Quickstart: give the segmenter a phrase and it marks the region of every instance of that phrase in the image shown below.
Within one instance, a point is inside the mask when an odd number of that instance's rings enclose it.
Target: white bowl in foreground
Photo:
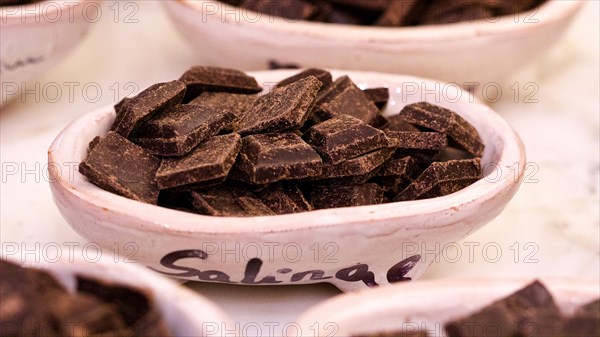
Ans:
[[[535,279],[479,279],[463,280],[430,280],[407,284],[400,284],[371,291],[365,291],[342,295],[326,301],[310,309],[299,318],[298,323],[303,331],[308,331],[315,336],[348,336],[384,332],[413,331],[417,329],[425,329],[433,336],[445,337],[444,324],[452,320],[464,317],[479,310],[495,301],[507,296],[531,283]],[[549,290],[562,313],[566,315],[572,314],[578,307],[600,298],[599,280],[595,279],[584,280],[580,279],[557,279],[549,278],[540,280]]]
[[[159,275],[133,263],[123,262],[116,263],[114,255],[110,257],[105,256],[99,259],[95,257],[84,258],[86,252],[77,250],[57,261],[50,262],[48,261],[26,266],[46,270],[54,276],[70,291],[76,291],[76,279],[78,275],[140,289],[148,290],[152,294],[157,308],[160,312],[166,324],[175,337],[198,337],[210,335],[216,330],[231,323],[230,318],[218,307],[207,299],[173,281]],[[12,257],[7,257],[9,261],[19,264],[22,262]]]
[[[36,88],[32,83],[27,87],[28,82],[53,67],[67,55],[83,40],[90,28],[92,23],[98,21],[102,14],[100,0],[76,0],[68,1],[60,0],[58,1],[43,1],[26,5],[14,6],[0,6],[0,82],[1,90],[0,105],[18,97],[21,90],[29,88]]]
[[[454,194],[434,199],[358,207],[330,209],[295,214],[244,218],[203,216],[159,207],[124,198],[98,188],[77,172],[77,164],[86,157],[88,144],[94,137],[106,133],[115,117],[114,108],[107,107],[82,116],[65,128],[51,146],[48,153],[51,188],[55,202],[68,223],[82,236],[107,248],[132,242],[139,248],[136,256],[141,263],[167,275],[190,280],[242,284],[299,284],[329,282],[344,290],[421,278],[434,259],[421,259],[421,254],[438,252],[447,244],[457,241],[483,226],[499,214],[516,192],[523,178],[525,160],[524,145],[508,124],[488,107],[456,87],[414,77],[353,71],[333,71],[334,78],[346,74],[362,87],[388,87],[392,95],[385,114],[397,114],[404,105],[425,100],[445,106],[459,113],[477,128],[486,147],[483,159],[485,178]],[[269,71],[250,73],[266,87],[296,73],[298,71]],[[421,87],[438,88],[434,93],[413,90]]]
[[[487,83],[500,81],[557,42],[584,2],[551,0],[533,11],[486,20],[479,20],[454,24],[411,27],[370,27],[287,20],[230,6],[214,0],[179,0],[162,2],[176,27],[197,51],[202,62],[213,65],[251,70],[268,69],[270,62],[289,63],[304,67],[315,67],[372,71],[405,74],[437,79],[458,83],[464,87],[473,86],[472,82]]]

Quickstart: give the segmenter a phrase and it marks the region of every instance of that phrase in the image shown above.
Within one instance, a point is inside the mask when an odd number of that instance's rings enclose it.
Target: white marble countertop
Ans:
[[[588,277],[600,279],[600,176],[599,121],[600,109],[599,2],[589,1],[563,40],[553,49],[504,83],[505,96],[492,106],[514,126],[526,144],[529,164],[526,181],[519,192],[502,214],[482,229],[447,251],[428,273],[425,278],[540,276]],[[67,60],[37,80],[42,85],[54,82],[65,88],[64,96],[55,104],[29,95],[25,102],[15,101],[2,107],[0,129],[0,158],[2,165],[0,197],[0,234],[3,255],[16,248],[21,255],[30,250],[42,250],[49,243],[65,247],[71,243],[86,244],[84,240],[71,229],[53,204],[45,173],[46,151],[53,139],[65,125],[79,115],[114,102],[115,89],[120,86],[122,97],[126,83],[134,82],[143,88],[153,83],[178,77],[188,67],[201,62],[174,29],[157,1],[139,1],[138,23],[116,23],[108,15],[96,24],[89,36]],[[266,327],[272,321],[276,332],[311,306],[338,293],[337,289],[327,285],[252,288],[209,284],[192,284],[193,288],[214,300],[242,325],[253,322]],[[98,102],[91,102],[77,89],[70,98],[64,83],[97,83],[103,92]],[[532,82],[540,89],[535,95],[536,103],[526,103],[526,89],[517,98],[509,88],[516,83],[521,87]],[[16,167],[19,174],[8,172]]]

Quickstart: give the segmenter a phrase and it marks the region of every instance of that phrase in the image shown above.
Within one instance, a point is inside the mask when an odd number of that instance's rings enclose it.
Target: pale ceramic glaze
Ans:
[[[216,326],[226,326],[232,324],[230,319],[221,309],[204,297],[174,282],[133,263],[122,262],[116,263],[113,258],[103,257],[99,259],[92,257],[85,261],[83,253],[64,257],[54,262],[44,262],[26,266],[46,270],[56,277],[69,291],[74,292],[76,288],[76,276],[78,275],[141,289],[149,290],[154,298],[157,307],[170,330],[177,337],[200,336],[211,335]],[[9,261],[20,264],[18,259],[8,258]]]
[[[523,177],[525,156],[523,144],[508,124],[489,108],[459,89],[436,83],[448,93],[440,95],[413,93],[413,85],[435,88],[436,82],[413,77],[352,71],[333,71],[334,77],[347,74],[362,87],[389,87],[391,96],[386,113],[395,115],[404,105],[425,99],[447,107],[459,113],[477,128],[486,146],[483,162],[487,176],[467,188],[449,196],[426,200],[359,207],[322,210],[297,214],[244,218],[204,216],[167,209],[127,199],[103,190],[90,183],[76,171],[78,163],[86,157],[89,141],[96,136],[105,134],[115,117],[114,108],[106,107],[80,117],[64,129],[48,151],[51,188],[55,202],[62,214],[75,230],[84,237],[105,247],[132,242],[139,247],[136,257],[141,263],[163,273],[189,280],[216,281],[247,284],[299,284],[329,282],[345,291],[365,287],[371,277],[379,285],[408,278],[419,279],[434,259],[419,259],[419,247],[425,247],[427,255],[439,243],[438,248],[467,236],[497,216],[517,191]],[[264,86],[270,85],[298,71],[276,71],[251,73]],[[321,270],[307,275],[295,274],[315,270]]]
[[[54,66],[73,50],[89,31],[92,22],[96,20],[96,10],[101,6],[99,0],[81,0],[61,1],[44,1],[23,6],[0,6],[0,63],[1,78],[0,79],[1,105],[17,97],[18,93],[29,81],[45,72]],[[33,85],[25,88],[34,88]]]
[[[288,20],[237,8],[212,0],[179,0],[162,2],[176,26],[195,48],[204,63],[249,70],[267,69],[271,60],[284,64],[296,64],[302,67],[316,67],[373,71],[413,75],[459,83],[464,87],[473,86],[472,82],[487,83],[500,81],[538,55],[544,52],[558,40],[582,5],[583,1],[561,1],[551,0],[536,10],[498,18],[446,25],[395,28],[342,25]]]
[[[312,336],[347,336],[385,332],[410,331],[419,327],[427,329],[431,336],[445,337],[444,324],[452,320],[461,318],[477,311],[499,299],[509,295],[534,281],[534,279],[467,279],[465,280],[430,280],[409,284],[400,284],[367,292],[363,291],[339,296],[324,302],[307,311],[297,320],[302,332]],[[579,307],[600,298],[599,279],[565,279],[549,278],[540,280],[549,290],[563,314],[570,315]]]

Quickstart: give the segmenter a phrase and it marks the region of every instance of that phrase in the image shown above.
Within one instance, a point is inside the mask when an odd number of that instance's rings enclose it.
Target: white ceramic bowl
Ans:
[[[465,87],[474,85],[470,82],[488,83],[500,81],[508,76],[515,70],[546,50],[558,40],[584,2],[551,0],[532,12],[498,18],[454,24],[396,28],[341,25],[288,20],[240,9],[212,0],[178,0],[162,2],[175,25],[197,51],[203,63],[249,70],[267,69],[270,61],[295,64],[304,67],[316,67],[373,71],[420,76],[458,83]]]
[[[452,320],[460,318],[475,312],[493,302],[509,295],[535,280],[533,279],[502,279],[498,280],[486,279],[471,279],[469,280],[431,280],[408,284],[400,284],[371,291],[365,291],[342,295],[326,301],[310,309],[299,318],[298,323],[303,331],[310,331],[310,335],[319,336],[346,336],[384,332],[392,332],[426,327],[431,336],[445,337],[443,330],[444,324]],[[600,298],[599,279],[557,279],[549,278],[540,280],[549,290],[558,306],[565,315],[571,314],[579,307]]]
[[[84,258],[86,252],[74,250],[57,261],[37,263],[33,265],[27,264],[28,267],[40,268],[49,272],[54,276],[70,291],[76,291],[76,276],[79,275],[100,280],[104,280],[136,288],[149,290],[154,298],[157,307],[170,330],[177,337],[197,337],[209,335],[214,331],[231,324],[231,320],[221,309],[204,297],[180,285],[175,282],[150,271],[136,264],[124,262],[115,263],[115,257],[106,255],[99,259],[92,257]],[[8,257],[9,261],[20,264],[19,259]]]
[[[49,0],[22,6],[0,6],[0,79],[1,105],[18,96],[18,92],[31,80],[54,66],[73,50],[89,31],[91,24],[99,19],[98,10],[101,6],[99,0]]]
[[[51,188],[55,202],[62,214],[75,230],[84,237],[105,247],[120,243],[134,242],[139,248],[137,255],[140,262],[160,272],[185,279],[248,284],[296,284],[329,282],[344,290],[365,287],[367,283],[387,284],[405,277],[416,279],[422,276],[434,259],[420,259],[420,247],[429,250],[463,238],[496,217],[516,192],[523,178],[525,159],[524,148],[519,138],[505,121],[489,108],[458,88],[414,77],[374,73],[346,71],[333,71],[334,78],[346,73],[362,87],[390,87],[391,97],[386,114],[397,114],[404,105],[426,99],[457,111],[477,128],[486,146],[483,162],[487,176],[463,190],[448,196],[427,200],[348,208],[329,209],[297,214],[246,218],[212,217],[176,211],[130,200],[105,191],[88,182],[77,170],[77,164],[86,156],[89,141],[96,136],[105,134],[115,117],[113,107],[106,107],[80,117],[62,131],[48,151]],[[251,72],[263,85],[272,84],[298,71]],[[414,92],[414,87],[439,87],[437,101],[432,93]]]

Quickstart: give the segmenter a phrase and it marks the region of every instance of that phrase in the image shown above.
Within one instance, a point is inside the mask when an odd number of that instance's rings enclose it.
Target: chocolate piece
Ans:
[[[320,175],[322,168],[322,161],[318,154],[296,134],[292,132],[283,132],[285,133],[253,135],[243,138],[243,146],[234,167],[233,178],[254,184],[265,184],[282,180],[299,179]]]
[[[585,337],[598,336],[600,333],[600,300],[596,300],[588,304],[577,310],[573,316],[565,319],[562,324],[560,335],[556,333],[556,336],[567,337]]]
[[[392,159],[386,162],[379,170],[376,177],[373,178],[373,182],[378,183],[385,191],[387,193],[395,195],[399,193],[410,184],[413,180],[417,178],[421,172],[421,170],[414,159],[410,157],[405,157],[398,159]]]
[[[415,180],[405,189],[394,198],[394,201],[405,201],[439,197],[456,192],[470,185],[481,178],[481,167],[479,158],[472,160],[466,160],[442,162],[434,162]]]
[[[408,24],[408,20],[415,9],[418,0],[391,0],[389,4],[382,15],[378,19],[375,23],[375,25],[382,26],[400,26]]]
[[[341,115],[311,127],[305,134],[303,138],[320,154],[325,162],[334,165],[372,151],[388,146],[388,139],[383,132],[354,117],[347,115]]]
[[[312,117],[316,122],[325,121],[331,118],[345,114],[355,117],[369,124],[373,124],[380,110],[369,99],[366,94],[353,83],[348,76],[342,76],[329,86],[323,89],[316,101]]]
[[[281,87],[308,77],[313,76],[317,78],[322,84],[322,89],[328,86],[333,82],[331,73],[327,71],[322,69],[311,68],[303,71],[295,75],[285,79],[279,82],[276,87]]]
[[[560,316],[560,312],[553,300],[551,295],[541,283],[536,281],[526,287],[507,297],[489,305],[478,312],[468,317],[446,323],[445,328],[448,337],[487,336],[486,328],[493,327],[494,331],[499,332],[498,336],[530,336],[533,330],[535,336],[554,336]]]
[[[115,119],[111,127],[110,131],[116,131],[117,126],[119,125],[125,114],[125,109],[124,109],[131,100],[130,98],[126,97],[121,100],[121,101],[116,104],[115,104],[114,108],[116,115]]]
[[[187,87],[185,102],[189,102],[205,91],[213,91],[234,93],[247,94],[253,94],[261,92],[262,88],[257,82],[255,78],[247,75],[241,71],[230,69],[214,67],[194,66],[184,73],[180,79]]]
[[[167,190],[163,190],[159,192],[158,202],[158,206],[164,207],[176,210],[195,213],[194,208],[189,199],[189,191],[184,192],[184,191]]]
[[[444,162],[452,160],[457,160],[474,159],[475,157],[471,154],[465,151],[456,148],[450,147],[446,147],[446,148],[441,154],[438,159],[438,161]]]
[[[172,158],[164,158],[156,174],[156,179],[159,189],[166,189],[178,187],[178,189],[191,187],[195,188],[223,183],[235,161],[241,146],[241,137],[237,134],[228,134],[214,137],[200,144],[184,157]]]
[[[390,96],[389,95],[389,89],[384,87],[380,87],[382,88],[376,88],[364,89],[363,91],[366,95],[368,99],[376,105],[379,109],[383,109],[387,104],[389,100]]]
[[[408,156],[410,156],[419,163],[430,163],[437,160],[442,152],[444,151],[447,145],[446,135],[442,133],[432,132],[402,132],[385,130],[385,135],[394,143],[397,149],[396,151],[395,158],[402,158]]]
[[[304,0],[279,0],[275,1],[269,0],[244,0],[239,7],[261,13],[284,18],[290,20],[308,20],[316,14],[317,9],[311,2]]]
[[[323,167],[323,173],[318,178],[319,180],[327,182],[333,179],[338,183],[359,184],[365,183],[370,178],[377,173],[377,169],[389,159],[394,152],[395,148],[383,148],[342,162],[336,165],[324,164]]]
[[[373,123],[372,126],[381,130],[384,130],[390,123],[390,121],[384,115],[380,114],[378,114]]]
[[[388,116],[387,118],[389,122],[385,129],[393,131],[419,132],[420,130],[418,128],[407,122],[399,115],[394,115],[392,116]]]
[[[228,110],[235,115],[235,119],[231,128],[233,132],[238,129],[238,122],[242,119],[258,98],[260,96],[253,94],[254,95],[217,92],[205,92],[190,102],[189,104],[197,105],[217,109]]]
[[[479,157],[483,155],[484,146],[476,129],[468,122],[453,111],[425,102],[421,102],[405,106],[400,113],[403,119],[412,124],[439,132],[446,133],[448,137],[462,148],[475,156]]]
[[[199,144],[205,140],[217,134],[222,130],[230,127],[235,118],[234,114],[227,110],[221,110],[195,105],[177,105],[159,115],[152,118],[140,127],[133,136],[133,142],[141,146],[153,154],[161,156],[182,156],[188,153]]]
[[[115,132],[109,132],[105,138],[100,141],[79,165],[79,172],[85,176],[94,184],[108,191],[136,200],[152,204],[157,204],[158,190],[155,179],[155,174],[160,164],[160,160]]]
[[[303,212],[312,210],[312,207],[305,198],[302,192],[295,183],[289,182],[285,182],[272,185],[264,189],[260,193],[262,202],[266,205],[276,214],[287,214]]]
[[[99,136],[97,136],[93,138],[88,145],[88,153],[93,150],[94,147],[100,142],[102,138]]]
[[[316,96],[322,85],[320,81],[314,76],[310,76],[280,88],[276,88],[271,92],[259,98],[240,122],[239,129],[239,134],[246,135],[256,133],[278,132],[281,131],[300,128],[304,123],[308,116],[308,110],[312,106]]]
[[[276,60],[269,60],[268,65],[268,69],[272,70],[283,69],[297,69],[301,68],[298,64],[292,63],[286,63],[280,62]]]
[[[181,102],[186,91],[185,84],[179,81],[170,81],[172,82],[160,83],[151,86],[136,96],[130,99],[120,107],[118,117],[111,128],[121,135],[126,138],[140,125],[154,114],[158,114]]]
[[[208,188],[191,192],[190,199],[196,210],[203,214],[215,216],[246,217],[251,216],[274,215],[275,213],[250,191],[230,185],[223,185],[221,186]]]
[[[349,186],[337,186],[333,185],[328,187],[324,186],[314,188],[311,192],[311,203],[315,209],[322,209],[344,207],[352,207],[378,204],[383,201],[383,191],[377,184],[369,183],[368,184]]]

